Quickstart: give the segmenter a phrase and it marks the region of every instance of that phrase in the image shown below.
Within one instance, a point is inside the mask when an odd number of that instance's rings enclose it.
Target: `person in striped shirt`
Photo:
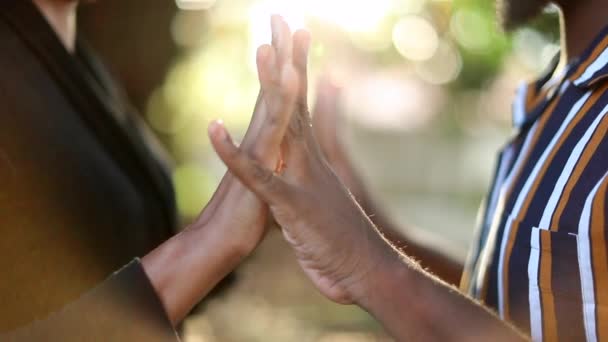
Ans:
[[[282,167],[274,171],[261,167],[254,157],[233,145],[226,130],[217,122],[210,127],[211,140],[218,154],[234,174],[268,204],[306,274],[323,294],[338,303],[357,304],[375,316],[397,340],[509,341],[530,338],[535,341],[608,341],[608,137],[608,0],[561,0],[554,3],[562,10],[563,47],[560,56],[545,77],[519,87],[513,106],[513,123],[518,133],[499,152],[494,180],[487,197],[478,231],[466,264],[462,266],[425,245],[396,234],[392,225],[371,202],[337,141],[327,112],[332,112],[332,88],[323,87],[319,113],[313,122],[306,108],[306,61],[308,37],[300,32],[294,35],[293,62],[298,73],[299,97],[293,117],[282,117],[264,128],[268,134],[282,136]],[[503,0],[498,4],[505,29],[517,28],[541,12],[549,0]],[[460,289],[446,284],[460,277]],[[291,33],[284,22],[281,41]],[[414,258],[437,275],[425,271]]]

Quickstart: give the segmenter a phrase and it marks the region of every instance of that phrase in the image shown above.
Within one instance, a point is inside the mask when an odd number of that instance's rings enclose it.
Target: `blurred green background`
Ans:
[[[123,82],[139,110],[177,161],[173,175],[179,208],[185,223],[199,212],[210,197],[225,170],[211,148],[205,131],[210,120],[221,117],[237,136],[245,131],[259,90],[254,61],[257,46],[270,41],[269,14],[282,13],[293,26],[309,28],[314,39],[311,54],[311,102],[314,102],[314,80],[328,74],[344,88],[340,100],[340,135],[365,182],[398,224],[419,226],[450,240],[454,257],[464,259],[475,223],[477,209],[488,187],[497,150],[512,133],[510,103],[520,81],[535,78],[558,52],[558,11],[548,7],[544,16],[528,27],[506,36],[497,26],[493,0],[220,0],[178,1],[184,11],[168,0],[105,0],[81,8],[82,29]],[[272,232],[260,248],[237,272],[236,285],[208,303],[185,323],[185,341],[367,341],[386,340],[381,328],[365,313],[356,308],[335,305],[322,298],[306,280],[277,232]]]

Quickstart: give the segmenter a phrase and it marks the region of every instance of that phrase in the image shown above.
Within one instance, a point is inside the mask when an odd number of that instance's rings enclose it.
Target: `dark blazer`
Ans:
[[[136,340],[127,331],[155,331],[142,326],[156,326],[166,334],[153,334],[159,338],[176,338],[138,261],[90,291],[135,257],[143,255],[172,235],[176,220],[173,191],[169,177],[157,147],[115,83],[93,54],[80,41],[75,55],[68,53],[45,20],[29,0],[0,0],[0,254],[0,333],[20,329],[11,339],[40,340],[80,340],[87,334],[86,340]]]

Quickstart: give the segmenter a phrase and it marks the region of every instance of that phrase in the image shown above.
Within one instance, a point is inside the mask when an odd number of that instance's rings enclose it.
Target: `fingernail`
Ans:
[[[223,121],[221,120],[216,120],[212,121],[209,127],[209,130],[212,136],[219,139],[223,139],[225,135],[225,131],[223,127]]]

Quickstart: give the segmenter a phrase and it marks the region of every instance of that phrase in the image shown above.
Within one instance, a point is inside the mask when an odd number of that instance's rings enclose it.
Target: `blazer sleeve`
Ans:
[[[138,341],[164,342],[168,341],[175,342],[180,341],[167,316],[161,302],[143,269],[139,260],[135,259],[95,288],[85,294],[76,301],[69,304],[60,311],[52,314],[45,319],[36,321],[28,325],[7,333],[0,334],[0,341],[22,342],[27,341]]]

